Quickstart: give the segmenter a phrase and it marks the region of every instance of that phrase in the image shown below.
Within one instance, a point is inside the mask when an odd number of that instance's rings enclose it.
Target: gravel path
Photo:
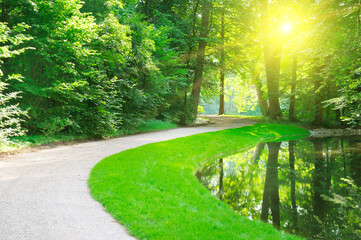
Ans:
[[[0,240],[72,240],[93,239],[100,240],[133,239],[122,226],[117,223],[109,214],[105,212],[100,204],[91,198],[87,184],[87,180],[92,167],[103,158],[127,149],[134,148],[146,144],[206,132],[228,128],[239,127],[252,124],[251,120],[243,120],[232,118],[213,117],[209,116],[213,124],[203,127],[184,128],[124,137],[108,140],[91,142],[57,147],[33,152],[23,153],[0,159]]]

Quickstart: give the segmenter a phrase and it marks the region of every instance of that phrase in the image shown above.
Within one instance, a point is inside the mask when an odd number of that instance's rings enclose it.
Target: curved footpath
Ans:
[[[125,229],[116,222],[109,214],[105,212],[100,204],[91,198],[87,184],[87,180],[92,167],[99,161],[108,156],[124,150],[155,142],[163,141],[195,134],[249,125],[255,123],[251,120],[223,117],[209,117],[214,123],[204,127],[182,128],[171,130],[135,135],[108,140],[91,142],[57,147],[34,152],[24,153],[0,159],[0,240],[80,240],[84,239],[105,240],[120,240],[135,239],[128,235]]]

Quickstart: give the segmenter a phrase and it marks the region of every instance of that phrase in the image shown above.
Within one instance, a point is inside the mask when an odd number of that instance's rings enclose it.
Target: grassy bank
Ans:
[[[27,148],[47,145],[51,145],[70,143],[78,142],[86,140],[96,140],[88,135],[84,135],[65,133],[57,133],[59,134],[47,135],[26,135],[18,137],[12,139],[13,142],[14,143],[6,146],[0,146],[0,152],[9,152]],[[115,132],[111,137],[117,137],[139,133],[154,131],[170,129],[176,128],[178,126],[168,121],[164,121],[151,119],[143,122],[137,127],[133,129],[128,129],[124,131],[119,132]]]
[[[258,124],[252,126],[215,132],[200,134],[168,141],[150,144],[118,153],[103,160],[95,166],[90,175],[89,184],[92,196],[101,203],[112,216],[125,226],[130,233],[139,239],[231,239],[301,239],[298,237],[283,233],[269,225],[258,221],[252,221],[235,213],[231,208],[217,199],[197,181],[194,172],[206,161],[229,155],[236,152],[248,149],[263,141],[271,141],[296,139],[309,135],[308,131],[296,127],[283,125]]]

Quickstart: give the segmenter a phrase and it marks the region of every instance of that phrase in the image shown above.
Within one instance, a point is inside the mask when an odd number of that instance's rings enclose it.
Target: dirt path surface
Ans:
[[[73,240],[91,239],[100,240],[133,239],[122,226],[117,223],[109,214],[105,212],[100,204],[91,198],[87,184],[87,180],[92,167],[103,158],[127,149],[134,148],[145,144],[177,138],[200,133],[254,124],[251,120],[224,117],[207,116],[213,123],[203,127],[184,128],[136,135],[102,141],[98,141],[57,147],[33,152],[23,153],[0,159],[0,240]]]

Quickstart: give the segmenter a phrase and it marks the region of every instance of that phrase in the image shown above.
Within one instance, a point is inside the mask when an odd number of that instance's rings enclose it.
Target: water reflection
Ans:
[[[220,200],[224,199],[223,198],[223,185],[224,171],[224,167],[223,158],[219,159],[219,172],[220,170],[219,177],[219,190],[218,195]]]
[[[266,174],[264,187],[263,196],[261,215],[261,220],[267,222],[269,217],[269,210],[271,210],[272,222],[275,227],[280,228],[280,213],[279,206],[280,204],[278,182],[278,156],[279,150],[281,143],[267,143],[269,151],[268,153],[268,157]]]
[[[261,144],[249,151],[215,161],[205,166],[197,174],[198,179],[216,196],[230,205],[235,211],[252,219],[256,219],[271,223],[276,227],[289,232],[301,235],[310,239],[361,239],[361,153],[360,149],[361,139],[357,138],[329,139],[311,139],[279,143],[273,143]]]

